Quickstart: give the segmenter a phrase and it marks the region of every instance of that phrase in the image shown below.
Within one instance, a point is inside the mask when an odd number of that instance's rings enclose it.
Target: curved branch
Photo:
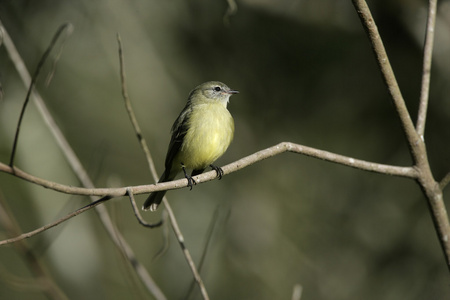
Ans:
[[[289,142],[283,142],[252,154],[222,167],[225,175],[232,173],[265,159],[278,155],[285,152],[292,152],[343,165],[362,170],[389,175],[416,179],[419,176],[417,170],[413,167],[404,167],[388,165],[370,162],[349,157],[318,149]],[[23,171],[16,167],[12,168],[6,164],[0,163],[0,172],[7,173],[30,182],[55,191],[74,195],[103,196],[108,195],[112,197],[118,197],[127,195],[127,189],[129,188],[134,195],[148,193],[156,191],[179,189],[188,186],[188,182],[185,178],[168,182],[145,185],[140,185],[128,187],[108,188],[86,188],[70,186],[50,181],[34,176]],[[217,178],[215,171],[209,171],[193,177],[197,183],[199,183],[213,180]]]

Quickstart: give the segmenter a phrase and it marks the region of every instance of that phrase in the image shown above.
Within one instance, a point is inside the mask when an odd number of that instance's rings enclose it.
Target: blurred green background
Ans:
[[[223,165],[282,141],[290,141],[370,161],[398,165],[409,165],[411,161],[402,132],[367,39],[351,1],[247,0],[238,1],[236,14],[227,17],[228,1],[185,0],[77,1],[2,1],[0,5],[0,18],[29,69],[33,71],[57,28],[66,21],[74,25],[74,31],[66,40],[51,83],[47,86],[44,79],[52,70],[51,62],[47,63],[36,86],[63,132],[98,187],[115,187],[153,183],[152,177],[127,116],[121,95],[116,33],[122,36],[129,94],[158,169],[162,173],[172,123],[184,105],[190,90],[204,81],[219,80],[240,91],[228,106],[235,119],[236,132],[234,141],[227,152],[216,164]],[[212,223],[214,228],[201,274],[211,299],[290,299],[295,285],[303,286],[303,299],[450,299],[449,274],[429,214],[426,202],[417,184],[410,180],[369,173],[293,154],[283,154],[193,189],[172,190],[168,195],[194,260],[199,261]],[[70,299],[145,299],[149,296],[118,249],[114,246],[93,210],[26,241],[49,271],[55,282]],[[415,0],[369,1],[411,115],[415,121],[420,89],[422,47],[426,18],[426,2]],[[192,277],[181,251],[169,227],[169,248],[163,256],[155,257],[164,244],[165,229],[145,229],[137,223],[127,199],[121,197],[105,204],[117,226],[141,261],[169,299],[200,299],[198,288],[188,295]],[[448,0],[439,5],[426,140],[433,171],[437,179],[442,178],[450,168],[450,104],[448,96],[450,91],[450,4]],[[87,203],[87,198],[56,193],[0,173],[0,196],[24,232],[40,227]],[[68,185],[80,185],[32,103],[25,114],[15,165],[31,174]],[[0,161],[8,163],[17,120],[27,92],[5,50],[0,47],[0,78],[4,96],[0,103]],[[12,245],[0,247],[0,299],[47,299],[34,285],[33,276],[24,256]],[[160,211],[143,215],[150,223],[160,220]],[[3,228],[1,240],[9,235]],[[140,205],[146,195],[137,196]]]

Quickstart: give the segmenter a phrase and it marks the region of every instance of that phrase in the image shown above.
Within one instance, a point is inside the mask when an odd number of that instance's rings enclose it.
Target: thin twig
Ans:
[[[55,221],[30,232],[24,233],[16,237],[1,241],[0,242],[0,246],[8,244],[17,242],[31,237],[42,232],[54,227],[80,214],[91,209],[92,208],[110,199],[110,196],[106,196],[89,204]]]
[[[443,190],[444,190],[444,189],[450,182],[450,173],[449,171],[439,183],[440,189]]]
[[[171,206],[166,203],[165,207],[169,215],[169,219],[171,220],[172,227],[177,238],[179,244],[182,250],[186,260],[200,289],[202,296],[204,300],[208,300],[209,298],[208,294],[200,275],[187,247],[186,247],[182,233],[177,222],[173,222],[173,220],[177,221],[176,220],[175,216],[172,210]]]
[[[152,224],[148,223],[143,219],[137,206],[135,200],[132,190],[129,188],[127,188],[127,193],[130,199],[131,204],[135,215],[138,221],[142,226],[152,228],[159,227],[163,224],[162,220],[156,223]]]
[[[151,158],[146,160],[148,163],[150,170],[152,174],[156,174],[157,172],[153,161],[150,154],[150,151],[144,138],[136,117],[129,98],[127,89],[126,80],[125,69],[123,57],[122,42],[119,34],[117,34],[117,38],[119,49],[119,53],[120,73],[122,94],[125,104],[128,115],[134,129],[139,142],[144,152],[146,157]],[[153,180],[158,181],[158,177]]]
[[[426,120],[427,111],[429,100],[430,82],[431,70],[432,58],[434,39],[435,27],[437,4],[437,0],[429,0],[428,14],[427,27],[425,38],[423,60],[422,82],[421,86],[420,103],[416,128],[418,134],[424,141],[424,135]]]
[[[235,1],[236,0],[227,0],[228,6],[224,16],[223,19],[225,25],[228,26],[230,25],[230,18],[237,13],[238,7]]]
[[[58,51],[53,61],[51,69],[45,81],[45,85],[49,87],[50,83],[52,80],[56,71],[56,67],[59,60],[63,52],[63,50],[65,43],[65,38],[67,38],[73,31],[73,25],[69,23],[66,31],[67,33],[66,35],[62,36],[62,41]]]
[[[126,79],[124,70],[123,55],[121,40],[118,33],[117,37],[119,49],[120,66],[121,74],[122,92],[124,100],[126,104],[128,114],[144,153],[155,181],[157,181],[158,178],[151,154],[149,150],[146,142],[142,134],[136,117],[132,108],[130,99],[129,99],[126,87]],[[185,245],[183,236],[175,216],[167,199],[164,196],[163,200],[167,211],[175,234],[190,268],[196,281],[200,288],[203,299],[208,300],[209,298],[205,287],[188,249]],[[132,196],[132,190],[129,188],[130,193]]]
[[[21,126],[22,121],[31,95],[31,93],[34,88],[35,84],[40,72],[50,53],[54,47],[57,41],[63,32],[69,27],[69,23],[67,23],[60,26],[57,31],[53,37],[51,42],[41,58],[37,66],[34,74],[31,80],[24,103],[21,110],[15,134],[15,136],[11,153],[9,165],[12,167],[14,164],[14,160],[16,152]]]
[[[215,211],[212,218],[207,232],[206,235],[205,245],[203,246],[203,250],[198,263],[198,268],[199,272],[201,271],[206,258],[206,255],[210,246],[212,239],[213,235],[215,232],[216,226],[218,222],[222,206],[218,206]],[[192,293],[195,286],[195,280],[193,280],[186,294],[185,300],[189,299]],[[230,211],[228,210],[227,218],[226,216],[225,219],[229,219],[228,218],[230,214]]]
[[[302,295],[303,289],[303,288],[300,284],[296,284],[293,289],[292,298],[290,299],[295,300],[300,300]]]

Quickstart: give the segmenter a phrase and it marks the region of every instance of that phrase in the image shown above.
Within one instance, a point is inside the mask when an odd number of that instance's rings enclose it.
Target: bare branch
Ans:
[[[35,235],[47,230],[60,224],[98,205],[110,199],[110,196],[106,196],[85,206],[55,221],[30,232],[24,233],[16,237],[1,241],[0,242],[0,246],[20,241],[24,239],[29,238]]]
[[[415,129],[396,79],[390,63],[376,24],[372,16],[366,1],[362,0],[352,0],[355,7],[358,13],[362,23],[369,37],[375,55],[385,82],[392,99],[398,115],[400,119],[403,130],[408,142],[409,147],[411,150],[412,157],[415,163],[423,153],[425,147],[420,147],[419,144],[421,140]]]
[[[383,76],[400,119],[410,150],[414,163],[414,167],[417,171],[417,181],[420,185],[424,194],[428,201],[434,225],[447,263],[447,266],[450,270],[450,224],[443,197],[442,191],[439,185],[435,180],[431,171],[424,140],[417,132],[414,127],[397,83],[395,76],[391,67],[389,61],[376,25],[373,19],[369,8],[364,0],[353,0],[353,3],[367,32]],[[426,55],[424,59],[431,59],[431,53]],[[426,108],[422,108],[422,115],[426,114]],[[424,66],[428,65],[429,62],[424,62]],[[430,12],[436,9],[430,8]],[[429,43],[427,47],[432,47]],[[424,127],[424,118],[422,126]]]
[[[299,284],[295,284],[293,289],[292,298],[290,299],[295,300],[300,300],[302,295],[303,287]]]
[[[152,228],[159,227],[161,226],[163,222],[162,220],[157,223],[153,224],[148,223],[143,219],[137,206],[135,200],[132,190],[129,188],[127,188],[127,193],[130,199],[131,204],[135,215],[138,221],[142,226]]]
[[[424,135],[429,96],[430,81],[432,58],[434,39],[435,27],[437,4],[437,0],[429,0],[428,15],[427,25],[425,38],[423,64],[422,79],[420,100],[420,104],[418,113],[418,117],[416,125],[416,129],[420,137],[424,140]]]
[[[209,298],[205,287],[198,271],[196,267],[188,249],[185,244],[184,239],[178,224],[176,221],[176,218],[170,205],[166,203],[165,207],[169,215],[169,219],[171,220],[172,227],[185,257],[192,272],[195,280],[200,288],[203,299],[208,300]],[[175,222],[172,221],[175,220]]]
[[[144,152],[148,162],[149,168],[153,176],[158,173],[157,172],[153,161],[151,157],[150,151],[144,138],[133,109],[128,95],[126,81],[125,69],[123,57],[123,53],[121,39],[119,34],[117,34],[117,38],[119,49],[119,53],[120,71],[122,94],[128,115],[134,129],[139,142]],[[158,178],[154,176],[154,180],[157,182]]]
[[[128,96],[125,79],[122,46],[119,33],[117,36],[119,51],[122,92],[128,114],[145,155],[150,169],[155,181],[158,180],[156,169],[150,152],[146,142],[141,133],[140,127],[137,120],[131,105],[131,102]],[[163,200],[171,222],[174,231],[181,248],[196,281],[199,286],[203,299],[208,300],[209,298],[205,287],[188,249],[184,243],[184,238],[180,229],[178,223],[169,203],[165,196]],[[133,202],[134,199],[132,189],[128,187],[127,191],[132,201],[133,208],[138,219],[141,224],[146,224],[145,222],[141,222],[140,213],[136,214],[136,208]]]
[[[323,160],[328,161],[362,170],[389,175],[417,179],[418,173],[416,169],[412,167],[404,167],[381,164],[365,161],[302,145],[288,142],[283,142],[255,153],[222,167],[225,175],[232,173],[265,159],[278,155],[285,152],[291,152],[305,155]],[[0,172],[7,173],[58,192],[75,195],[103,196],[108,195],[112,197],[118,197],[127,195],[127,188],[130,188],[134,195],[147,193],[157,191],[177,189],[183,188],[188,186],[188,181],[184,178],[168,182],[154,184],[133,186],[129,187],[107,188],[89,188],[75,187],[61,184],[46,180],[29,174],[16,167],[12,168],[7,165],[0,162]],[[197,183],[206,182],[216,179],[217,175],[215,171],[209,171],[193,177]]]
[[[57,31],[54,36],[49,46],[44,53],[40,60],[33,76],[30,83],[24,103],[22,107],[17,126],[11,154],[9,166],[10,164],[11,168],[14,164],[14,160],[16,152],[21,125],[27,105],[29,102],[32,90],[34,89],[35,84],[40,72],[50,53],[54,47],[61,34],[69,27],[69,24],[62,24]]]
[[[225,25],[228,26],[230,25],[230,18],[237,13],[238,7],[235,1],[236,0],[227,0],[228,6],[224,16],[223,19]]]
[[[439,185],[441,190],[445,190],[444,189],[450,182],[450,172],[448,172],[440,182]]]
[[[417,171],[412,167],[404,167],[394,166],[370,162],[349,157],[318,149],[289,142],[283,142],[250,155],[223,167],[224,174],[228,174],[242,168],[257,162],[285,152],[291,152],[301,154],[323,160],[343,165],[362,170],[396,176],[413,178],[417,178]],[[195,177],[196,182],[202,181],[204,173]]]

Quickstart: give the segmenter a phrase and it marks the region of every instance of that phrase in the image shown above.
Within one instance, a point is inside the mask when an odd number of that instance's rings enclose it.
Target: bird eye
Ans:
[[[217,87],[214,87],[214,90],[217,92],[221,91],[221,88],[219,86],[215,86]]]

